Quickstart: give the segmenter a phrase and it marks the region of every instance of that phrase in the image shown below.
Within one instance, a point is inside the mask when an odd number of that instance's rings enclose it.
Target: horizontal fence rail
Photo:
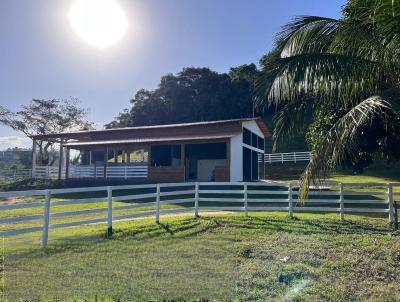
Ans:
[[[47,246],[49,235],[49,230],[63,228],[102,223],[107,223],[108,233],[112,234],[113,222],[133,219],[141,217],[154,217],[156,222],[160,223],[160,216],[184,213],[192,213],[197,217],[201,211],[219,211],[242,212],[247,216],[253,211],[286,211],[289,217],[293,217],[294,213],[315,212],[337,213],[342,221],[347,213],[387,215],[390,223],[394,223],[397,206],[396,201],[400,199],[400,183],[386,184],[355,184],[349,183],[327,184],[320,188],[310,190],[307,197],[302,203],[299,199],[299,187],[290,183],[273,182],[269,183],[259,182],[197,182],[195,183],[180,183],[129,185],[96,187],[5,192],[0,192],[0,236],[10,236],[40,231],[42,235],[42,245]]]
[[[282,153],[278,153],[264,154],[264,159],[265,163],[269,163],[269,164],[273,163],[277,163],[294,162],[294,163],[304,161],[310,161],[311,159],[312,153],[307,151],[308,152],[298,152]],[[262,161],[262,155],[259,155],[258,162],[261,163]]]
[[[140,165],[135,165],[107,166],[108,167],[89,165],[70,165],[68,171],[68,178],[104,178],[104,173],[106,173],[106,178],[121,178],[125,179],[132,178],[147,178],[148,172],[147,164]],[[56,179],[59,175],[59,168],[55,166],[37,166],[33,169],[26,169],[10,171],[0,171],[0,179],[26,179],[30,178],[47,179]],[[66,169],[64,166],[61,170],[61,175],[64,179],[66,174]]]
[[[0,179],[27,179],[32,178],[32,170],[30,169],[19,169],[17,170],[0,170]]]

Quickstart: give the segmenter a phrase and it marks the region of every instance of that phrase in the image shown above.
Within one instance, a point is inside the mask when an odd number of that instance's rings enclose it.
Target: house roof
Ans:
[[[241,119],[236,119],[188,123],[146,126],[119,128],[99,130],[94,130],[71,132],[65,132],[52,134],[38,135],[31,136],[32,139],[41,140],[49,140],[61,142],[65,145],[73,146],[96,144],[104,144],[130,142],[147,142],[198,139],[222,138],[231,137],[242,132],[242,123],[246,121],[250,121],[254,120],[266,138],[271,137],[270,133],[261,118],[243,118]],[[69,143],[68,140],[74,140]]]

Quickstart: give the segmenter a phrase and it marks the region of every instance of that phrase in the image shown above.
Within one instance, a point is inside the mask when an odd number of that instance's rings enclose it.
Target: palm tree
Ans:
[[[280,58],[268,63],[258,86],[265,104],[282,108],[275,118],[275,140],[278,144],[282,140],[303,130],[309,121],[309,111],[314,112],[326,107],[336,108],[343,113],[327,132],[302,176],[302,197],[306,195],[310,182],[325,177],[327,171],[340,164],[346,159],[357,157],[358,142],[361,129],[378,120],[388,129],[395,123],[399,123],[400,79],[400,0],[350,0],[343,8],[343,16],[340,20],[314,16],[301,16],[284,26],[277,37]]]

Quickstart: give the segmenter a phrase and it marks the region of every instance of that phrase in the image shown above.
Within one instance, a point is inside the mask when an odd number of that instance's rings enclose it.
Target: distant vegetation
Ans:
[[[80,106],[79,100],[72,98],[70,99],[54,99],[48,100],[34,99],[27,105],[22,105],[18,111],[12,111],[0,105],[0,124],[6,126],[27,136],[56,133],[88,129],[93,129],[93,124],[86,119],[88,111]],[[45,165],[52,165],[58,157],[58,153],[54,148],[55,141],[37,141],[38,151],[38,163]]]
[[[30,168],[31,166],[31,150],[24,149],[18,148],[11,148],[4,151],[0,151],[0,171],[13,171]]]
[[[169,74],[162,77],[158,86],[155,90],[139,90],[131,101],[132,106],[124,111],[112,122],[105,126],[109,128],[133,126],[178,123],[213,120],[248,117],[252,116],[253,106],[253,82],[259,72],[254,64],[233,68],[229,74],[221,74],[213,71],[208,68],[185,68],[177,74]]]

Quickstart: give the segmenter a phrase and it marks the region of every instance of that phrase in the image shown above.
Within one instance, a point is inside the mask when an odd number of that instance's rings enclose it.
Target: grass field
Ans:
[[[155,224],[153,219],[141,219],[116,224],[116,231],[112,239],[105,237],[105,225],[95,225],[76,228],[53,230],[50,235],[50,246],[45,251],[39,247],[39,233],[5,239],[5,300],[38,300],[55,301],[66,300],[129,301],[180,300],[197,301],[201,299],[232,301],[400,301],[400,243],[398,235],[390,231],[386,218],[370,218],[348,215],[346,223],[339,222],[336,214],[297,214],[295,219],[288,219],[286,213],[265,214],[259,213],[246,218],[241,215],[226,214],[194,218],[190,216],[163,217],[160,225]]]

